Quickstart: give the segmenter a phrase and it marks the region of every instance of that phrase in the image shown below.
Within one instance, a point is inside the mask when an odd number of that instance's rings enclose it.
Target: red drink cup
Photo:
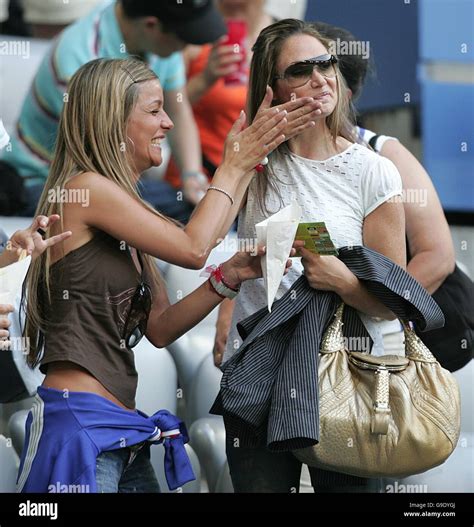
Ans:
[[[248,76],[246,60],[246,50],[247,28],[247,23],[243,20],[228,20],[227,25],[228,31],[227,38],[223,43],[223,45],[230,45],[234,46],[234,52],[242,54],[242,60],[236,64],[239,68],[238,70],[225,76],[224,79],[225,85],[237,85],[246,84],[248,80]]]

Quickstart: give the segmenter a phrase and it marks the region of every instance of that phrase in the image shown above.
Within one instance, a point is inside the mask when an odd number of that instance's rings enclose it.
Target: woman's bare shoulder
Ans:
[[[87,172],[82,172],[78,174],[71,176],[67,181],[65,185],[66,188],[87,188],[92,185],[111,184],[115,184],[107,178],[100,174],[96,172],[89,171]]]

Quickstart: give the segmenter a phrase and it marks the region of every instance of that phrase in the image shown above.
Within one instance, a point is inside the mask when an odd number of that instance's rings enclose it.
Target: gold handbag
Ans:
[[[342,328],[343,303],[323,337],[319,357],[320,441],[317,445],[292,451],[294,455],[301,461],[313,467],[364,477],[402,477],[423,472],[444,462],[456,447],[460,431],[460,398],[458,385],[452,374],[441,366],[408,324],[402,322],[405,335],[405,357],[395,355],[375,356],[359,352],[350,352],[345,349]]]

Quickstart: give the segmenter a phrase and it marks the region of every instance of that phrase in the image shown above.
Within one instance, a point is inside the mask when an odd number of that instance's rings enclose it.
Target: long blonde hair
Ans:
[[[332,41],[322,36],[311,24],[295,19],[283,19],[263,29],[252,49],[253,55],[251,63],[248,102],[249,122],[253,122],[259,107],[266,94],[267,85],[274,87],[275,79],[277,75],[277,63],[283,46],[286,40],[292,36],[300,34],[310,35],[318,40],[328,49]],[[325,119],[334,144],[339,135],[351,142],[356,142],[353,130],[355,120],[349,98],[345,80],[336,63],[337,97],[337,103],[333,112]],[[270,162],[259,176],[257,180],[257,197],[262,211],[267,211],[265,200],[269,186],[278,195],[277,177],[272,170],[272,165],[287,147],[284,143],[277,148],[270,158]]]
[[[127,138],[127,125],[129,117],[138,99],[141,84],[158,78],[142,61],[134,59],[96,59],[82,66],[71,78],[59,122],[53,161],[36,212],[47,216],[58,213],[61,217],[61,226],[64,231],[63,214],[63,203],[48,199],[48,191],[52,189],[63,189],[73,176],[87,172],[97,173],[111,180],[151,212],[167,221],[173,221],[158,212],[141,198],[134,183],[134,165]],[[48,323],[44,315],[47,302],[51,302],[50,276],[51,256],[49,249],[32,262],[24,284],[22,306],[27,315],[24,331],[29,347],[27,362],[33,367],[39,363],[44,341],[44,331]],[[144,273],[155,292],[162,282],[152,257],[143,253]]]

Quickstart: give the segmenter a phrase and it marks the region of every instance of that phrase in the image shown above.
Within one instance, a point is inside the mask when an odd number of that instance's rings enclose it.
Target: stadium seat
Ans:
[[[8,436],[11,438],[13,446],[18,456],[21,456],[23,446],[25,439],[25,427],[27,418],[30,410],[20,410],[13,414],[10,418],[8,425]]]
[[[165,409],[176,415],[177,410],[177,373],[175,364],[170,354],[167,349],[158,349],[144,337],[139,344],[134,348],[135,356],[135,363],[138,374],[138,386],[136,398],[136,407],[140,410],[150,415],[161,409]]]
[[[226,461],[221,470],[217,483],[215,493],[234,493],[234,490],[231,478],[227,461]]]
[[[10,236],[18,230],[24,229],[30,226],[32,221],[32,218],[16,217],[12,217],[0,216],[0,228],[5,231],[8,236]]]
[[[201,493],[201,470],[198,458],[192,447],[188,444],[186,444],[186,450],[191,462],[196,479],[186,484],[180,489],[173,491],[169,490],[164,472],[164,465],[163,463],[165,451],[163,445],[153,445],[150,450],[151,454],[150,458],[162,492],[167,493],[173,492],[178,493],[182,492],[185,493]]]
[[[190,391],[192,382],[203,359],[212,351],[215,337],[215,325],[217,318],[217,309],[215,309],[197,326],[168,346],[177,367],[180,387],[184,390],[184,398]],[[171,264],[164,275],[171,304],[175,303],[199,287],[208,277],[200,277],[201,271],[187,270]],[[226,238],[223,243],[212,251],[205,266],[222,263],[228,259],[236,252],[236,233],[231,233]]]
[[[219,416],[209,416],[195,421],[190,428],[190,442],[198,457],[203,471],[207,481],[209,492],[216,492],[217,483],[223,466],[226,462],[225,439],[225,430],[222,418]]]
[[[20,411],[24,411],[28,412],[31,407],[33,403],[34,398],[23,399],[23,400],[11,403],[4,404],[0,404],[0,434],[9,435],[9,423],[14,415]]]
[[[191,382],[190,395],[186,400],[186,422],[188,426],[192,425],[194,421],[204,417],[210,416],[209,411],[219,391],[222,372],[214,364],[212,353],[208,353],[201,362],[194,377]]]
[[[15,492],[16,486],[16,481],[19,464],[19,458],[10,440],[0,434],[0,493],[10,493]]]

